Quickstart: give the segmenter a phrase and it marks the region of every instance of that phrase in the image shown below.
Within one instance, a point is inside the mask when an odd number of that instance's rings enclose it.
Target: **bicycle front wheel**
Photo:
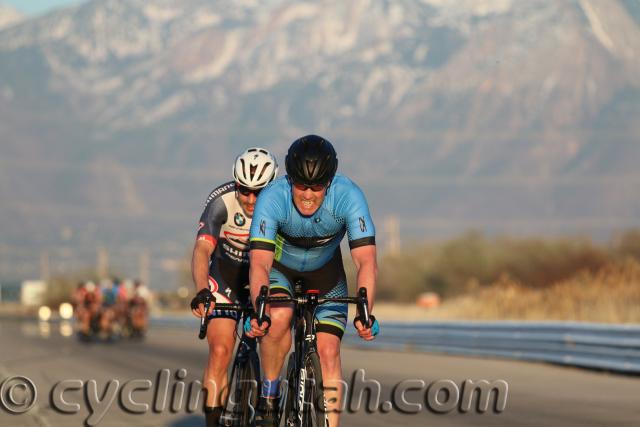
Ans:
[[[230,381],[230,393],[226,407],[225,414],[220,425],[231,427],[245,427],[254,425],[255,409],[257,408],[258,400],[259,362],[255,353],[250,353],[246,359],[237,362],[233,369]]]
[[[323,383],[321,367],[319,357],[316,352],[310,352],[304,359],[301,375],[304,375],[304,380],[299,383],[304,386],[304,405],[302,412],[302,427],[328,427],[328,423]]]
[[[280,422],[278,425],[281,427],[294,427],[298,424],[298,415],[295,410],[296,406],[295,397],[296,399],[297,382],[295,356],[295,353],[291,353],[288,359],[286,381],[281,388],[281,405],[282,411],[280,415]]]

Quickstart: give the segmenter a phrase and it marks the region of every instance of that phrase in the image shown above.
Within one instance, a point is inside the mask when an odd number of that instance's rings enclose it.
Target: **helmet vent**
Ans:
[[[315,174],[318,163],[316,160],[306,160],[306,164],[307,172],[308,177],[311,178],[315,176]]]
[[[258,180],[262,180],[263,176],[265,172],[271,164],[272,163],[264,163],[262,169],[258,177]],[[252,176],[253,178],[253,175]]]
[[[240,160],[242,167],[242,176],[246,176],[246,165],[244,159],[242,159]]]

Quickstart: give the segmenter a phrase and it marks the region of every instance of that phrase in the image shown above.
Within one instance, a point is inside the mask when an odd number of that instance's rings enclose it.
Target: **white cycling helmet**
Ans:
[[[265,149],[257,147],[248,149],[236,158],[233,168],[233,176],[236,182],[250,189],[259,189],[264,187],[277,177],[278,167],[275,157]]]
[[[96,286],[94,282],[92,281],[88,281],[84,283],[84,285],[85,289],[89,292],[94,292],[96,288]]]

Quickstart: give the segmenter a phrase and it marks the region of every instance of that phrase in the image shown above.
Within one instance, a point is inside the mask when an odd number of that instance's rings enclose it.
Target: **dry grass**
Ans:
[[[555,320],[615,323],[640,323],[640,263],[634,260],[629,260],[607,266],[595,273],[584,272],[576,274],[573,278],[559,282],[544,288],[529,288],[505,276],[490,286],[476,288],[467,294],[446,300],[440,308],[429,310],[416,308],[404,309],[388,305],[377,305],[375,311],[382,318],[404,320],[433,319],[502,320]]]

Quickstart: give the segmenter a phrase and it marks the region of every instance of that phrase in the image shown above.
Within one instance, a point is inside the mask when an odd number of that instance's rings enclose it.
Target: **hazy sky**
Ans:
[[[0,0],[0,3],[9,5],[23,13],[30,15],[38,15],[59,7],[81,3],[87,0]]]

